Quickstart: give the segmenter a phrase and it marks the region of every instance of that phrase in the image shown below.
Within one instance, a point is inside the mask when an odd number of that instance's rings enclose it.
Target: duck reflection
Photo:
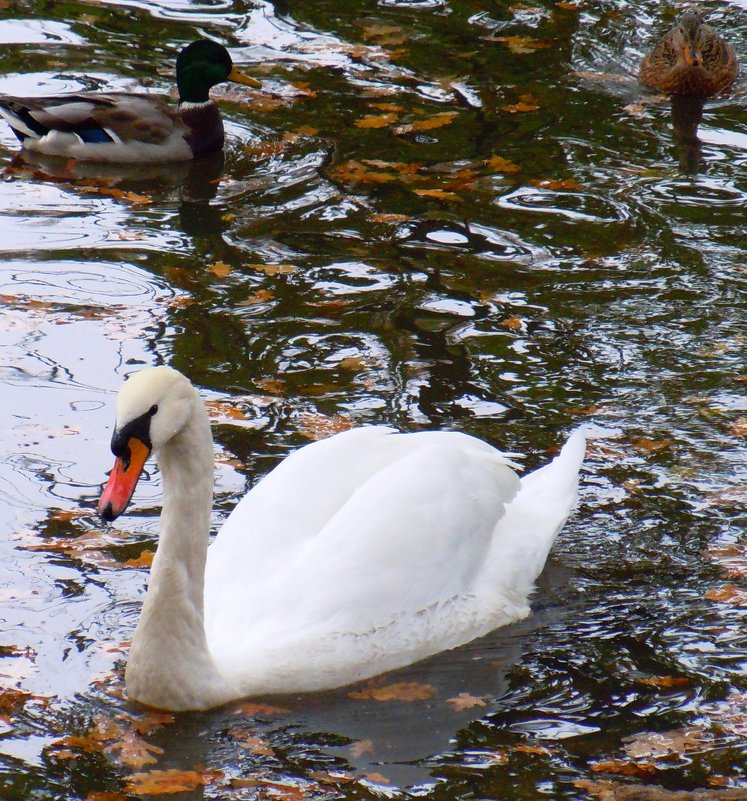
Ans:
[[[702,143],[698,136],[698,127],[702,117],[705,100],[702,98],[683,95],[671,95],[671,115],[673,130],[673,140],[677,148],[680,167],[684,172],[694,174],[700,171]]]
[[[34,178],[61,183],[69,183],[84,191],[95,190],[104,195],[119,197],[123,193],[147,194],[148,198],[161,195],[171,195],[178,190],[180,200],[179,213],[183,231],[188,234],[202,235],[220,233],[224,225],[221,208],[211,206],[211,201],[216,197],[225,166],[225,156],[223,150],[192,161],[168,163],[107,163],[82,161],[49,156],[28,150],[16,155],[6,171],[12,175],[27,176],[30,172]]]

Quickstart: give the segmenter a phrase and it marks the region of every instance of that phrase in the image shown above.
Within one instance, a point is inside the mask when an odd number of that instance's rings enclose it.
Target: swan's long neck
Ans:
[[[210,656],[205,633],[203,593],[213,489],[213,448],[208,416],[196,394],[194,411],[185,426],[158,451],[157,456],[163,479],[164,495],[159,542],[151,571],[148,591],[132,643],[126,671],[127,691],[131,698],[155,707],[177,710],[208,708],[217,705],[232,695]]]

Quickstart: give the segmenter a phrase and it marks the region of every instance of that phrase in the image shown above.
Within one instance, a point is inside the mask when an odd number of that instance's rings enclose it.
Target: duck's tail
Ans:
[[[548,464],[522,477],[519,491],[507,508],[507,512],[497,525],[490,555],[486,562],[483,579],[493,587],[505,588],[515,601],[526,600],[544,566],[547,556],[558,533],[568,519],[576,503],[579,473],[584,457],[588,428],[582,427],[575,430],[564,445],[560,453]]]

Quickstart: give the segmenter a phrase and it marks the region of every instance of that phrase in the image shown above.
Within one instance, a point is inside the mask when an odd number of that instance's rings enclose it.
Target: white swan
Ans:
[[[98,506],[105,520],[114,520],[126,508],[151,448],[157,453],[164,493],[159,542],[139,623],[133,637],[126,672],[127,695],[148,705],[176,711],[205,709],[248,695],[320,690],[341,686],[390,670],[467,642],[529,614],[527,599],[554,539],[574,505],[585,446],[584,433],[575,431],[553,462],[519,480],[506,457],[484,441],[456,432],[400,433],[381,426],[354,429],[304,447],[290,455],[239,502],[208,549],[213,483],[213,447],[208,415],[195,389],[181,373],[163,366],[135,373],[119,392],[112,450],[117,459]]]

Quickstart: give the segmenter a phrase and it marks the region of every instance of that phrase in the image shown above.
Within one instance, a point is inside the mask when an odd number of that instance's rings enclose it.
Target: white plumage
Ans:
[[[154,706],[171,709],[202,709],[245,695],[318,690],[342,686],[459,645],[529,614],[527,600],[555,537],[573,508],[585,443],[583,432],[576,431],[553,462],[520,480],[503,454],[481,440],[455,432],[398,433],[387,427],[361,427],[306,446],[290,455],[242,499],[208,549],[213,457],[208,419],[203,404],[185,377],[170,368],[156,368],[133,375],[120,392],[114,441],[134,421],[145,421],[163,473],[164,495],[160,540],[145,604],[133,641],[126,676],[129,696]],[[107,507],[112,493],[107,485],[100,507],[109,519],[123,510]]]

